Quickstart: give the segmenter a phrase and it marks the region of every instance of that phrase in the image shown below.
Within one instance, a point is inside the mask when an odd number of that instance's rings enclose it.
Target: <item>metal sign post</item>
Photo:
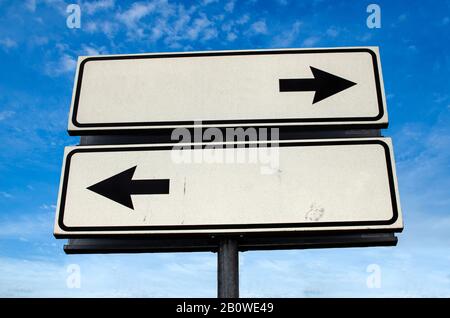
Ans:
[[[239,298],[239,256],[238,243],[236,239],[232,238],[221,238],[219,242],[218,257],[217,273],[218,295],[219,298]]]

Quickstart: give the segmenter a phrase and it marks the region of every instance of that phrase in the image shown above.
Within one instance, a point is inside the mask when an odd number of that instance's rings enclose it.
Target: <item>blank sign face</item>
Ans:
[[[143,145],[67,147],[65,154],[54,235],[63,236],[118,234],[221,233],[243,233],[256,232],[348,230],[388,229],[393,231],[402,230],[402,220],[398,197],[394,164],[390,140],[386,138],[367,139],[341,139],[281,142],[267,145],[242,143],[225,148],[209,149],[174,149],[172,145]]]
[[[371,48],[312,49],[279,50],[275,51],[237,51],[85,57],[79,59],[68,130],[73,134],[80,134],[95,130],[111,130],[209,126],[236,126],[349,125],[386,126],[388,121],[385,106],[382,77],[378,49]]]

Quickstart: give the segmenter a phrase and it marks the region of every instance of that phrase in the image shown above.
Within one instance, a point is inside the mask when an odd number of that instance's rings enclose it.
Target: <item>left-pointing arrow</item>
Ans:
[[[130,195],[144,195],[165,194],[169,194],[169,188],[170,180],[166,179],[132,180],[133,176],[137,166],[133,167],[95,184],[87,188],[87,189],[92,191],[118,203],[134,210],[133,203]]]

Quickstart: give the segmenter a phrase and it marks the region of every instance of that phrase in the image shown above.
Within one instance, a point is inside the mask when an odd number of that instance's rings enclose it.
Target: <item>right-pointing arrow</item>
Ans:
[[[168,179],[133,180],[132,178],[137,166],[133,167],[95,184],[87,188],[87,189],[92,191],[131,209],[134,209],[131,197],[131,195],[141,195],[164,194],[169,194],[169,186],[170,180]]]
[[[311,91],[315,91],[313,102],[313,104],[342,91],[357,84],[353,82],[340,77],[310,66],[310,68],[313,74],[314,78],[300,79],[279,79],[279,88],[280,92],[288,92]]]

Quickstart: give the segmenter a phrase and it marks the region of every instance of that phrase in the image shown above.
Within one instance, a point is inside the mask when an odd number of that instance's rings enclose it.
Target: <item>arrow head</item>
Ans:
[[[324,99],[342,91],[357,84],[353,82],[340,77],[318,69],[310,66],[312,72],[315,79],[316,92],[315,93],[313,103],[314,104]]]
[[[137,166],[131,168],[117,174],[111,177],[97,183],[87,188],[87,189],[105,197],[129,208],[134,210],[130,192],[132,179]]]

